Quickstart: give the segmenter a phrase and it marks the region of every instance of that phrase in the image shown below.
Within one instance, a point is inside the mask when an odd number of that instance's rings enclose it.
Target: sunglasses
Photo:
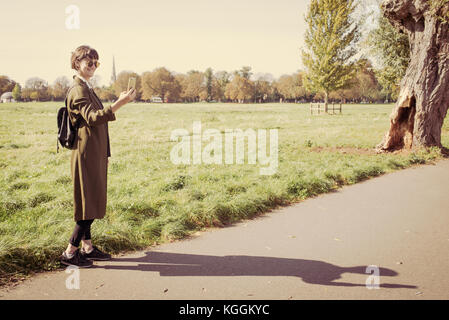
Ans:
[[[99,60],[91,61],[93,60],[89,60],[89,62],[87,64],[88,67],[90,68],[95,65],[96,69],[97,68],[100,66],[100,62],[97,61]]]

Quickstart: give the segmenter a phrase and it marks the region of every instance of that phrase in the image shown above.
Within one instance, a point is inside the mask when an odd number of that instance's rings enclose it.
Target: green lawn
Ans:
[[[247,105],[229,104],[129,104],[117,112],[117,120],[109,125],[112,157],[109,166],[107,216],[92,225],[93,242],[103,249],[115,253],[122,250],[140,249],[156,243],[184,237],[190,233],[204,228],[224,225],[252,217],[276,207],[294,202],[381,174],[440,158],[438,151],[377,155],[369,151],[379,143],[389,126],[388,117],[394,105],[344,105],[342,115],[310,115],[308,105],[282,104]],[[66,246],[74,226],[72,201],[73,197],[70,173],[70,151],[65,149],[56,154],[56,112],[61,103],[34,103],[0,104],[0,282],[5,283],[11,276],[24,275],[31,271],[50,270],[58,267],[57,259]],[[169,140],[173,129],[183,128],[192,133],[193,121],[201,121],[203,130],[214,128],[222,132],[226,129],[279,129],[279,164],[276,174],[269,176],[259,175],[259,165],[185,165],[175,166],[170,160],[170,151],[176,143]],[[446,121],[443,131],[443,145],[449,146],[449,125]]]

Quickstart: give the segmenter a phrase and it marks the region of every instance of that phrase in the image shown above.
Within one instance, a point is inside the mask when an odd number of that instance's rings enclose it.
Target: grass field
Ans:
[[[372,150],[381,140],[388,128],[392,105],[344,105],[342,115],[310,115],[308,105],[282,104],[247,105],[227,104],[129,104],[117,112],[117,120],[109,125],[112,157],[109,162],[107,215],[104,219],[96,221],[92,227],[93,243],[112,253],[143,248],[158,243],[182,238],[198,230],[209,227],[222,226],[266,212],[275,207],[295,202],[385,173],[441,158],[436,150],[396,154],[375,154]],[[4,283],[31,272],[58,268],[57,259],[65,248],[74,226],[73,215],[73,192],[70,171],[70,150],[61,150],[56,154],[56,112],[61,102],[0,104],[0,282]],[[170,160],[170,151],[176,143],[169,140],[173,129],[183,128],[191,132],[193,121],[201,121],[203,130],[213,128],[223,131],[227,129],[279,129],[279,164],[276,175],[264,176],[259,174],[259,165],[174,165]],[[443,145],[449,146],[449,125],[446,120],[443,130]]]

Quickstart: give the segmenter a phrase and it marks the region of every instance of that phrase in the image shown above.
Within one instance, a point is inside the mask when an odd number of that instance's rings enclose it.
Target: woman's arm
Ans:
[[[112,112],[114,113],[120,109],[121,107],[129,102],[134,100],[136,96],[136,90],[134,89],[132,89],[127,92],[125,91],[121,92],[119,99],[112,105],[111,106]]]
[[[88,89],[81,86],[72,89],[68,97],[67,105],[70,111],[76,119],[81,116],[87,123],[90,126],[97,126],[107,122],[117,120],[114,113],[124,105],[135,98],[136,94],[134,88],[128,92],[122,92],[118,100],[112,105],[100,110],[93,108],[92,103],[89,98],[89,94]]]
[[[83,118],[89,126],[97,126],[116,119],[111,106],[99,110],[93,107],[93,103],[90,99],[88,89],[81,86],[77,86],[72,89],[69,94],[67,98],[67,106],[70,112],[75,119]]]

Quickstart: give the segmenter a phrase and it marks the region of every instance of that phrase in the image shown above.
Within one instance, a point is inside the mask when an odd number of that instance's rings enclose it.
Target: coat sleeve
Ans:
[[[81,117],[84,119],[89,126],[96,126],[104,124],[110,121],[116,120],[115,114],[112,111],[111,105],[102,109],[95,109],[92,102],[89,97],[88,89],[81,86],[77,86],[72,89],[69,94],[67,98],[67,106],[74,119],[77,120]]]

